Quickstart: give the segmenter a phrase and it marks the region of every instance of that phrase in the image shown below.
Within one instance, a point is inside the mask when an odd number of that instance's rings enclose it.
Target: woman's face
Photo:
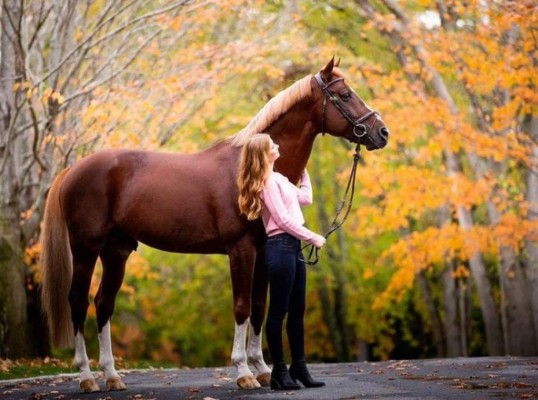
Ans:
[[[279,150],[279,146],[276,144],[271,140],[271,147],[269,155],[269,158],[270,162],[274,162],[275,160],[279,158],[280,155]]]

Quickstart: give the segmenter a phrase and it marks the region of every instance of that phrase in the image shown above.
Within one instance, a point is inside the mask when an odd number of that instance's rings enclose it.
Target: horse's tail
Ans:
[[[43,228],[41,235],[41,260],[42,276],[41,299],[43,309],[47,316],[53,345],[57,347],[71,347],[73,343],[73,325],[71,319],[71,311],[68,298],[72,277],[72,259],[69,243],[67,227],[62,211],[60,201],[60,189],[68,169],[64,169],[55,179],[49,191],[46,203]]]

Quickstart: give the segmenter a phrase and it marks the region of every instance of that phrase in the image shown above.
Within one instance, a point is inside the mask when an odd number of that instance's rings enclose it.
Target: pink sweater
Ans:
[[[313,238],[315,234],[304,226],[304,218],[300,206],[312,204],[312,189],[310,179],[306,169],[301,177],[300,187],[293,185],[285,176],[277,172],[272,172],[267,179],[264,185],[261,195],[264,205],[262,212],[262,219],[268,236],[273,236],[282,233],[288,233],[297,238],[308,242]]]

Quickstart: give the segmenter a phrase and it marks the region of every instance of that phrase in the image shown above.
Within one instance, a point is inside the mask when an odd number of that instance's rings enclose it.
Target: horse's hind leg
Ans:
[[[234,305],[235,326],[234,341],[232,353],[232,362],[237,369],[238,376],[236,382],[241,389],[256,389],[261,387],[249,368],[247,362],[246,341],[248,332],[251,309],[251,298],[253,271],[256,253],[254,246],[249,241],[244,239],[233,247],[229,252]]]
[[[99,364],[105,375],[107,390],[125,390],[126,387],[115,368],[111,343],[110,320],[114,310],[115,298],[121,286],[124,277],[126,261],[132,250],[136,248],[136,242],[128,237],[117,231],[113,231],[110,235],[100,254],[103,267],[103,274],[98,293],[95,299],[97,314],[100,353]]]
[[[254,272],[254,276],[252,292],[252,310],[250,323],[251,323],[248,348],[247,347],[248,360],[254,366],[258,372],[256,378],[262,386],[270,386],[271,370],[266,364],[263,358],[262,345],[262,327],[265,311],[268,283],[268,278],[263,251],[259,251],[256,257],[256,262]]]
[[[79,243],[77,246],[72,246],[73,262],[73,274],[71,288],[69,294],[69,301],[71,309],[71,316],[73,323],[75,338],[75,353],[74,364],[79,369],[80,387],[83,392],[95,392],[100,390],[100,389],[90,369],[84,338],[84,325],[87,315],[87,311],[89,304],[88,299],[92,275],[94,270],[98,252],[97,248],[93,246],[83,246]]]

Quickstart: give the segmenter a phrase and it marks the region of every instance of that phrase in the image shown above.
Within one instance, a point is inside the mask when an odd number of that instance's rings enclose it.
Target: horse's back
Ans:
[[[62,190],[62,203],[71,231],[75,231],[97,240],[114,228],[120,230],[133,239],[163,250],[180,252],[225,253],[226,244],[244,231],[244,221],[239,218],[237,208],[237,190],[235,184],[235,172],[237,168],[237,150],[221,146],[201,153],[182,154],[113,149],[99,152],[85,158],[73,166],[66,177]]]

